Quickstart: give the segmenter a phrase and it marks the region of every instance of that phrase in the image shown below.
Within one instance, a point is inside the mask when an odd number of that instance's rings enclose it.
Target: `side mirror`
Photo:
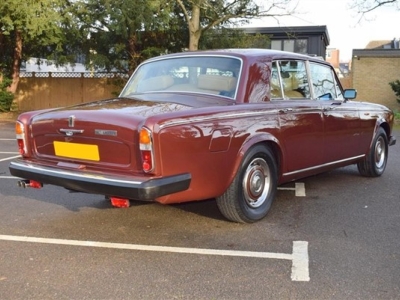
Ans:
[[[343,98],[344,97],[346,99],[355,99],[357,96],[357,90],[355,89],[348,89],[344,90]]]

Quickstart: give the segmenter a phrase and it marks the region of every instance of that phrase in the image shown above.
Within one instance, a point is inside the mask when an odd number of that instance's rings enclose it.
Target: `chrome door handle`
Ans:
[[[293,108],[287,108],[283,109],[281,109],[280,108],[279,113],[286,113],[294,111],[293,110]]]
[[[323,108],[323,111],[330,111],[334,109],[336,107],[332,106],[327,106]]]

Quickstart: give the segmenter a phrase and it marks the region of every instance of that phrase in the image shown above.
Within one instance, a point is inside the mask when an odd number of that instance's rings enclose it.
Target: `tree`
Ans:
[[[57,52],[63,40],[63,32],[60,25],[63,24],[63,9],[68,4],[68,0],[41,0],[31,1],[9,0],[1,0],[0,5],[0,83],[5,78],[11,78],[11,83],[8,88],[8,92],[15,93],[19,80],[19,72],[22,60],[24,56],[24,46],[28,44],[26,55],[29,55],[36,51],[47,52]]]
[[[288,9],[288,5],[292,0],[268,0],[263,2],[264,6],[257,5],[254,0],[174,0],[178,4],[187,23],[189,34],[189,43],[188,48],[190,52],[198,49],[201,36],[205,31],[223,24],[235,25],[245,22],[251,18],[270,17],[276,17],[289,15],[293,14],[293,10]]]
[[[86,32],[88,38],[84,43],[88,64],[97,69],[108,70],[116,70],[127,73],[132,73],[139,63],[145,59],[152,56],[158,55],[167,50],[168,46],[168,22],[170,18],[170,8],[167,2],[160,0],[155,0],[151,1],[145,0],[82,0],[76,2],[77,8],[77,16],[81,25],[81,30]]]

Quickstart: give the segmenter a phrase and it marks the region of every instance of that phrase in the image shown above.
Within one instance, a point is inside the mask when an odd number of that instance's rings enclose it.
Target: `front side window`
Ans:
[[[284,98],[292,98],[296,99],[310,98],[310,89],[307,75],[306,66],[304,61],[296,60],[281,60],[277,62],[277,70],[279,70],[279,76],[281,85],[283,92]]]
[[[340,85],[337,81],[332,69],[328,66],[315,63],[310,63],[311,79],[315,97],[320,100],[342,100],[344,99],[342,95]]]

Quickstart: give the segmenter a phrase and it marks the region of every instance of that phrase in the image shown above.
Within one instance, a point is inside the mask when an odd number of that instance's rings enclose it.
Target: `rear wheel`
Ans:
[[[383,128],[379,128],[375,136],[370,149],[366,157],[361,161],[357,164],[360,174],[364,176],[371,177],[376,177],[382,175],[386,167],[388,155],[388,141],[386,133]]]
[[[277,165],[272,151],[267,147],[263,145],[256,145],[247,152],[237,173],[232,183],[222,196],[217,198],[217,204],[220,211],[226,218],[232,221],[242,223],[251,223],[261,219],[266,216],[275,197],[277,186]]]

